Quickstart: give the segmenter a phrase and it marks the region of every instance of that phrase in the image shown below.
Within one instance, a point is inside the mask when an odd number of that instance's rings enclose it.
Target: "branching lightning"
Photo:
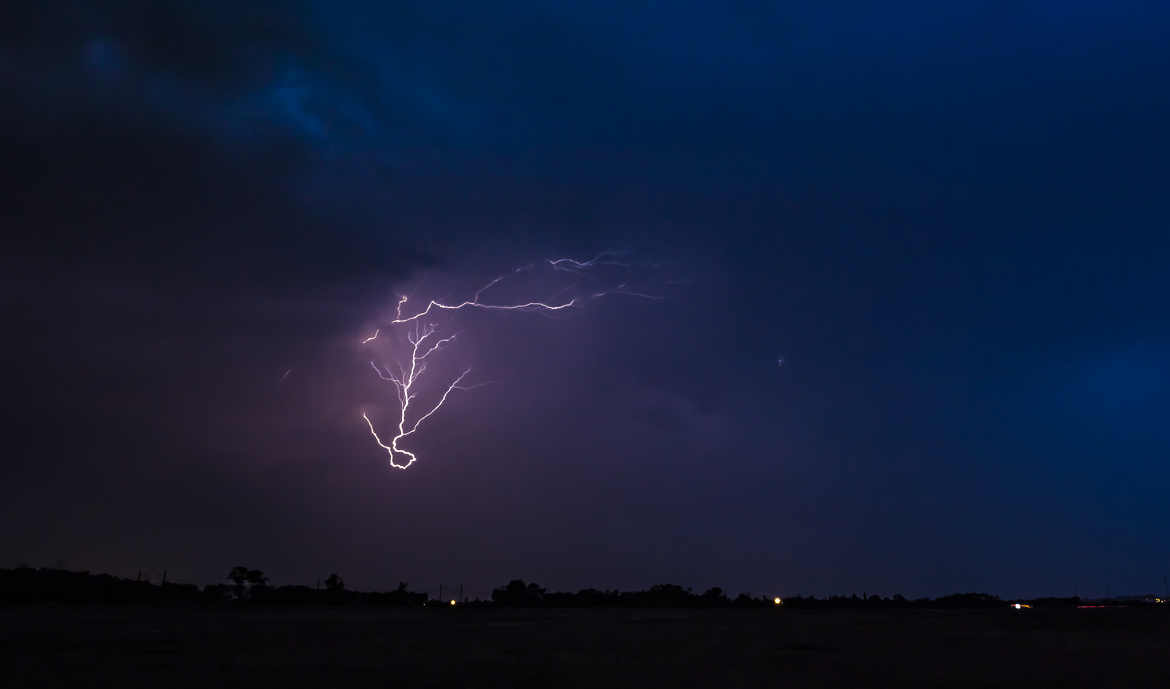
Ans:
[[[425,309],[411,316],[402,317],[400,308],[407,298],[400,299],[398,317],[390,323],[399,324],[414,321],[429,314],[433,308],[448,310],[458,310],[470,307],[487,310],[505,310],[509,311],[538,310],[556,311],[572,307],[575,303],[576,299],[571,299],[565,303],[552,305],[541,302],[531,302],[520,304],[507,305],[485,304],[479,301],[479,293],[501,280],[497,279],[479,291],[473,299],[454,305],[443,304],[434,300],[430,301]]]
[[[482,302],[482,294],[504,280],[504,275],[489,282],[474,293],[471,299],[455,304],[447,304],[431,299],[423,309],[411,315],[403,315],[403,307],[408,301],[408,296],[400,296],[395,309],[395,318],[387,325],[360,341],[364,345],[376,341],[383,332],[397,326],[405,326],[409,350],[409,363],[397,365],[397,374],[384,364],[380,367],[374,360],[368,362],[379,379],[393,385],[399,405],[397,432],[387,443],[379,434],[374,423],[364,410],[361,415],[377,445],[389,454],[391,468],[406,469],[418,459],[416,454],[400,446],[400,442],[417,432],[421,425],[443,406],[452,392],[469,390],[489,384],[485,382],[472,385],[462,384],[472,369],[465,369],[446,385],[436,402],[420,415],[417,411],[419,394],[415,386],[427,371],[427,360],[457,338],[458,333],[435,340],[438,324],[421,320],[436,310],[457,311],[469,308],[496,311],[535,311],[554,312],[571,308],[578,303],[577,297],[555,303],[536,301],[512,304],[495,304]],[[630,266],[610,260],[617,252],[607,251],[583,262],[568,258],[548,259],[547,263],[556,270],[579,273],[597,265]],[[629,290],[624,282],[611,289],[593,293],[591,297],[596,298],[612,294],[621,294],[656,300],[660,297]],[[529,271],[533,264],[514,269],[513,273]],[[411,423],[410,416],[418,416]]]
[[[590,260],[581,261],[570,258],[547,259],[547,263],[555,269],[568,272],[579,272],[597,265],[607,265],[628,268],[629,264],[616,261],[612,259],[618,256],[620,252],[612,251],[603,251]]]
[[[426,359],[457,337],[457,333],[445,338],[436,340],[420,354],[423,347],[436,331],[436,324],[431,323],[421,328],[417,319],[407,334],[411,349],[409,370],[401,368],[397,376],[386,368],[380,369],[374,361],[369,362],[379,378],[394,385],[399,402],[399,416],[396,434],[388,445],[382,441],[368,415],[363,411],[362,416],[377,444],[389,453],[391,467],[405,470],[417,460],[417,455],[399,446],[399,442],[415,433],[421,425],[443,405],[452,391],[471,389],[460,384],[471,370],[467,368],[448,385],[436,403],[411,424],[408,420],[411,410],[411,403],[418,397],[414,387],[427,368]],[[407,458],[404,464],[396,463],[396,454]]]
[[[625,282],[612,289],[593,293],[590,297],[594,298],[598,298],[614,294],[618,294],[637,297],[649,300],[659,301],[665,298],[659,295],[655,295],[634,291],[628,289]]]

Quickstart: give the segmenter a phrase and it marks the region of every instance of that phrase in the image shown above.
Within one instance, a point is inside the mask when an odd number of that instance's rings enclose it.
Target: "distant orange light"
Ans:
[[[774,605],[778,606],[783,604],[782,598],[778,597],[774,597],[773,601]]]
[[[452,599],[449,603],[450,606],[454,606],[457,604],[456,601],[457,600]]]

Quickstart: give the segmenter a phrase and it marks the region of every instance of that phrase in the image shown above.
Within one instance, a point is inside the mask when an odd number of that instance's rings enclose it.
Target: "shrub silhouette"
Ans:
[[[513,579],[504,587],[493,590],[492,595],[493,602],[503,605],[514,607],[534,607],[539,605],[543,602],[545,590],[534,583],[526,584],[522,579]]]

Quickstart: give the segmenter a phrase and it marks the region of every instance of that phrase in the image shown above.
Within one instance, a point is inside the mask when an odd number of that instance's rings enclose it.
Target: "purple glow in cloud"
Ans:
[[[431,299],[426,307],[412,315],[404,316],[402,310],[408,299],[404,294],[397,302],[394,319],[386,326],[375,330],[373,334],[361,340],[362,345],[377,341],[383,331],[404,325],[410,353],[405,363],[397,363],[397,375],[386,365],[380,366],[371,359],[370,366],[380,379],[394,386],[398,403],[397,432],[386,442],[378,432],[374,423],[365,410],[361,415],[377,445],[389,454],[391,468],[408,469],[418,458],[416,454],[400,446],[400,442],[417,432],[422,423],[435,414],[447,400],[452,391],[473,389],[487,384],[461,385],[472,369],[466,368],[446,386],[436,402],[412,422],[410,418],[418,396],[416,385],[427,370],[427,359],[455,340],[458,333],[439,339],[432,339],[439,327],[437,323],[424,323],[420,320],[435,310],[458,311],[471,308],[489,311],[538,311],[551,312],[569,309],[579,303],[575,297],[562,302],[550,303],[535,301],[507,304],[494,304],[481,301],[483,293],[500,283],[505,276],[499,276],[478,289],[470,299],[456,304],[447,304]],[[547,263],[556,270],[579,273],[598,265],[608,265],[629,268],[628,264],[601,260],[615,253],[603,252],[592,259],[580,261],[568,258],[548,259]],[[596,298],[612,294],[620,294],[654,300],[663,298],[630,290],[623,281],[613,288],[592,293],[591,297]],[[513,273],[524,271],[532,266],[515,269]]]

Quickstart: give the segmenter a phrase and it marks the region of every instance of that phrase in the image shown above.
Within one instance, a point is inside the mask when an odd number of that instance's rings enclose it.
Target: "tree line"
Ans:
[[[59,569],[22,567],[11,569],[0,569],[0,603],[127,604],[178,603],[212,605],[285,606],[323,604],[348,604],[395,607],[422,607],[427,601],[427,594],[410,591],[406,582],[400,582],[395,590],[380,592],[360,592],[348,590],[339,574],[332,574],[324,580],[324,586],[285,585],[273,587],[262,570],[238,566],[230,569],[223,582],[201,586],[167,581],[165,577],[157,583],[139,578],[133,579]]]
[[[434,600],[426,593],[411,591],[405,581],[391,591],[369,592],[349,590],[340,574],[332,573],[316,586],[292,585],[272,586],[262,570],[241,566],[231,568],[222,582],[201,586],[167,581],[165,573],[159,582],[60,569],[22,567],[0,570],[0,603],[127,604],[178,603],[183,604],[253,606],[339,605],[382,607],[450,607],[452,600]],[[662,584],[638,591],[601,590],[589,588],[574,592],[549,591],[536,584],[517,578],[493,590],[490,601],[456,601],[457,606],[474,607],[552,608],[716,608],[878,609],[901,608],[1003,608],[1010,602],[986,593],[959,593],[937,598],[909,599],[903,596],[859,595],[818,597],[795,596],[780,598],[741,593],[732,597],[718,587],[699,592],[673,584]],[[1031,599],[1037,607],[1070,607],[1081,603],[1079,598],[1053,598]]]
[[[642,591],[626,591],[586,589],[576,592],[550,592],[535,584],[516,579],[492,592],[492,603],[509,607],[624,607],[647,608],[774,608],[820,609],[961,608],[1003,608],[1009,603],[994,595],[983,593],[958,593],[936,598],[907,598],[899,594],[887,597],[866,594],[836,595],[820,598],[813,596],[760,597],[743,593],[731,598],[718,586],[699,593],[674,584],[656,585]],[[1077,605],[1080,598],[1051,598],[1033,599],[1032,603],[1048,607]]]

